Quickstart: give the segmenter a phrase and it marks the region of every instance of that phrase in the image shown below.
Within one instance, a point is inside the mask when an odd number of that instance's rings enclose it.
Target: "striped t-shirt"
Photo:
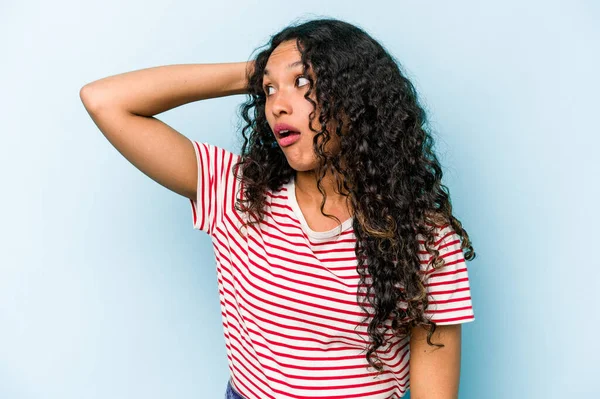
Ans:
[[[294,180],[273,192],[267,192],[264,221],[243,229],[244,238],[236,231],[247,218],[235,209],[234,204],[240,182],[233,176],[233,166],[240,156],[218,147],[193,141],[198,163],[197,200],[191,200],[194,228],[208,233],[212,239],[216,260],[217,276],[226,350],[232,383],[235,389],[248,399],[293,398],[363,398],[378,399],[403,397],[409,386],[409,337],[389,339],[393,334],[387,333],[388,344],[378,349],[379,360],[384,364],[384,373],[376,377],[377,371],[366,366],[365,349],[368,342],[367,323],[362,322],[364,314],[356,299],[359,276],[356,270],[355,238],[351,218],[330,231],[316,232],[309,227],[296,200]],[[434,272],[426,285],[431,299],[427,315],[439,325],[470,322],[474,320],[467,270],[458,235],[448,226],[437,228],[436,247],[445,261],[445,267]],[[420,256],[424,271],[430,257],[423,246]]]

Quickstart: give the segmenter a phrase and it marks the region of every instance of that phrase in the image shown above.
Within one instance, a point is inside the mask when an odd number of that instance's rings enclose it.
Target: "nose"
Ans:
[[[285,90],[282,90],[273,95],[272,102],[272,112],[274,116],[279,116],[284,113],[287,114],[292,114],[292,106],[291,99],[289,94],[287,94]]]

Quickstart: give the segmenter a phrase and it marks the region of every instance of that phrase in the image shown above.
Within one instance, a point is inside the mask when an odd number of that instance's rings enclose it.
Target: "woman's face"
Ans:
[[[309,127],[309,115],[313,110],[313,106],[304,96],[309,88],[310,82],[303,75],[303,66],[301,60],[301,55],[296,46],[295,39],[281,43],[271,54],[268,60],[263,77],[263,87],[266,97],[265,112],[268,123],[290,166],[297,171],[307,171],[315,169],[318,163],[318,159],[313,149],[313,138],[316,134]],[[325,149],[327,152],[336,151],[339,146],[339,138],[329,129],[331,139],[327,144]],[[289,126],[290,130],[294,130],[298,133],[290,133],[288,138],[279,135],[278,130]],[[316,108],[313,124],[314,129],[320,130],[320,123],[318,122],[319,110]],[[310,98],[316,102],[316,98],[313,91]],[[310,76],[315,79],[314,75]]]

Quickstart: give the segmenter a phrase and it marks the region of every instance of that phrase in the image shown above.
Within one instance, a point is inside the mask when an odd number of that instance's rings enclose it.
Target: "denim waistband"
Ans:
[[[225,399],[247,399],[244,397],[236,391],[231,382],[231,379],[229,379],[225,395]]]

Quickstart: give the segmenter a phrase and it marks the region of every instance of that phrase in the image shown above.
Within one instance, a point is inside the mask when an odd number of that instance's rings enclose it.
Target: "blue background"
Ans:
[[[0,398],[222,398],[228,376],[218,297],[214,256],[208,235],[193,230],[189,201],[163,188],[139,172],[111,146],[91,120],[80,101],[79,90],[85,84],[112,74],[166,64],[245,61],[275,33],[298,17],[332,16],[357,24],[376,38],[399,60],[417,88],[430,117],[455,212],[473,239],[478,258],[469,265],[476,321],[464,326],[460,398],[598,398],[598,297],[600,261],[598,256],[599,136],[600,7],[596,1],[334,1],[272,2],[224,1],[55,1],[3,2],[0,6],[0,88],[1,122],[0,170],[2,174],[0,257]],[[243,95],[194,103],[160,114],[159,118],[191,138],[239,151],[237,105],[244,100]]]

